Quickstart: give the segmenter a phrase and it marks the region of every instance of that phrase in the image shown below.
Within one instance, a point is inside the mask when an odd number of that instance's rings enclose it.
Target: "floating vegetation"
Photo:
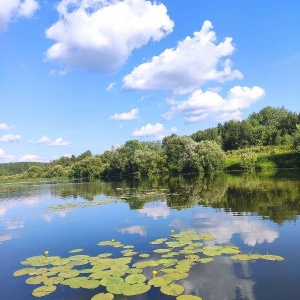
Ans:
[[[69,251],[69,253],[76,253],[81,252],[85,249],[80,249],[82,248],[78,249],[74,249]]]
[[[78,208],[85,208],[89,207],[100,206],[115,203],[121,202],[120,200],[112,199],[108,199],[106,200],[96,201],[84,202],[68,203],[57,205],[49,206],[48,209],[52,211],[66,211],[72,210]]]
[[[175,296],[177,300],[201,300],[200,296],[184,294],[184,287],[180,284],[181,280],[189,278],[191,269],[197,264],[212,263],[217,256],[227,256],[234,261],[264,260],[271,261],[284,261],[283,257],[270,254],[243,254],[238,247],[230,245],[223,246],[219,245],[207,245],[207,241],[216,240],[210,233],[199,234],[193,231],[185,231],[177,233],[172,232],[171,238],[158,238],[150,243],[154,249],[148,253],[134,251],[134,245],[124,245],[119,241],[112,240],[99,242],[97,246],[105,247],[106,251],[107,247],[120,248],[116,257],[110,252],[103,252],[95,256],[84,254],[75,254],[83,251],[83,249],[74,249],[69,251],[70,257],[50,256],[48,254],[29,257],[20,263],[26,267],[15,271],[12,276],[27,276],[25,283],[32,285],[39,285],[31,292],[34,297],[42,297],[55,292],[60,285],[67,286],[73,289],[83,288],[93,290],[99,287],[104,290],[93,296],[91,300],[114,300],[114,295],[133,296],[148,292],[152,287],[160,288],[161,293],[171,296]]]

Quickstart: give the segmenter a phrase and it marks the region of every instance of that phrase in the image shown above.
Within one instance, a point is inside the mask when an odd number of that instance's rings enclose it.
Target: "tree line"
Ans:
[[[89,178],[135,176],[158,174],[199,173],[211,173],[224,170],[224,166],[229,152],[244,149],[241,153],[239,163],[242,169],[250,169],[254,167],[258,156],[252,151],[250,147],[281,146],[295,153],[300,153],[300,114],[289,111],[283,107],[275,108],[269,106],[256,113],[251,114],[246,120],[240,121],[232,120],[205,130],[200,130],[190,136],[178,136],[174,134],[166,137],[161,141],[146,141],[130,140],[120,147],[114,147],[101,154],[93,155],[89,150],[76,157],[63,157],[45,164],[32,164],[24,163],[23,170],[13,174],[22,173],[23,178],[54,178],[58,177],[77,178]],[[6,170],[7,166],[11,168],[10,164],[1,164],[0,170]]]

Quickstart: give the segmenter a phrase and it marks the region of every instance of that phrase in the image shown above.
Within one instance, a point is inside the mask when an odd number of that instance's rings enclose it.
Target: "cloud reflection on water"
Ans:
[[[177,218],[173,220],[170,225],[181,230],[195,230],[198,232],[206,231],[212,234],[216,237],[218,243],[229,243],[234,234],[239,234],[244,243],[250,246],[254,246],[265,242],[270,243],[274,242],[279,236],[279,234],[276,230],[269,228],[267,224],[257,220],[253,220],[249,217],[245,216],[241,216],[237,217],[232,214],[218,214],[218,215],[211,213],[196,213],[190,223],[192,224],[186,224]]]
[[[157,220],[159,217],[166,218],[170,215],[170,208],[168,207],[166,202],[150,202],[152,203],[148,203],[142,208],[144,209],[139,209],[139,214],[143,215],[147,215],[147,217],[151,217],[155,220]]]
[[[182,280],[181,283],[185,288],[185,294],[195,294],[207,300],[213,300],[217,299],[219,300],[240,299],[255,300],[254,289],[255,282],[249,278],[249,269],[248,271],[249,262],[236,263],[231,261],[229,257],[220,257],[215,259],[215,261],[211,263],[198,265],[193,268],[190,273],[191,274],[186,280]]]
[[[5,222],[6,229],[12,230],[22,228],[24,228],[24,220],[22,219],[11,219]]]
[[[132,234],[138,234],[142,237],[143,237],[147,236],[147,232],[145,226],[133,225],[134,226],[120,227],[116,229],[117,231],[122,233],[123,234],[127,233]]]

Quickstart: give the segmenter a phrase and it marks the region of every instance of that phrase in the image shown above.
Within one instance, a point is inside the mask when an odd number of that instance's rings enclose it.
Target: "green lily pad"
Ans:
[[[61,272],[57,275],[60,277],[67,278],[72,278],[78,276],[80,274],[78,270],[66,270]]]
[[[169,249],[157,249],[152,252],[159,253],[164,253],[171,252],[171,250]]]
[[[151,285],[155,287],[160,287],[168,285],[173,281],[170,279],[168,279],[164,276],[158,276],[153,278],[148,281],[148,285]]]
[[[208,263],[213,261],[214,259],[210,257],[206,258],[200,258],[199,261],[201,263]]]
[[[129,283],[125,282],[120,283],[117,284],[113,283],[106,286],[107,291],[113,294],[120,294],[120,295],[124,293],[124,291],[128,291],[132,289],[132,287]]]
[[[69,253],[76,253],[81,252],[85,249],[78,248],[80,249],[74,249],[69,251]]]
[[[176,300],[201,300],[203,299],[199,297],[194,295],[181,295],[177,297]]]
[[[98,293],[100,294],[95,294],[97,295],[93,296],[91,300],[112,300],[114,299],[114,295],[110,293]]]
[[[112,253],[102,253],[104,254],[99,254],[98,257],[100,258],[104,258],[112,256]]]
[[[20,276],[29,274],[29,273],[34,271],[37,269],[33,268],[24,268],[19,270],[18,270],[13,273],[13,276],[17,277]]]
[[[150,244],[154,244],[155,245],[165,243],[163,242],[167,241],[167,238],[159,238],[161,239],[157,239],[151,242],[150,243]]]
[[[188,277],[190,275],[187,273],[181,273],[176,272],[172,273],[169,273],[163,277],[167,278],[165,279],[169,279],[173,281],[181,280]]]
[[[142,253],[138,255],[140,256],[138,257],[144,258],[148,258],[150,255],[147,253]]]
[[[28,284],[31,284],[35,285],[43,283],[45,283],[43,282],[49,278],[45,276],[41,276],[41,275],[39,276],[30,277],[24,281]]]
[[[126,296],[131,296],[138,295],[148,292],[151,287],[148,285],[141,283],[137,284],[135,284],[131,285],[131,288],[124,291],[123,294]]]
[[[126,282],[131,284],[142,283],[145,281],[146,281],[147,277],[145,275],[139,274],[130,274],[132,275],[128,275],[125,279]]]
[[[65,280],[61,282],[61,284],[66,285],[74,289],[81,288],[81,279],[78,277],[74,277],[76,278],[71,278],[65,279]]]
[[[238,255],[231,256],[230,259],[235,260],[245,261],[252,260],[256,260],[261,258],[261,255],[253,254],[236,254]]]
[[[173,284],[173,283],[171,284],[166,286],[162,286],[160,289],[160,291],[164,294],[172,296],[177,296],[183,293],[184,292],[184,288],[183,286],[178,284]]]
[[[100,282],[101,285],[106,286],[112,284],[119,284],[124,282],[125,281],[121,278],[119,277],[115,277],[110,276],[103,278]]]
[[[269,254],[265,255],[261,255],[261,258],[265,260],[276,261],[283,261],[284,259],[283,257],[276,255],[272,255]]]
[[[32,295],[36,297],[42,297],[48,295],[52,293],[56,290],[56,286],[52,285],[53,286],[49,285],[51,286],[48,285],[44,285],[46,286],[41,286],[37,288],[32,291]]]
[[[130,268],[127,270],[126,271],[127,274],[134,274],[141,273],[144,271],[142,269],[134,268],[132,268],[134,267]]]

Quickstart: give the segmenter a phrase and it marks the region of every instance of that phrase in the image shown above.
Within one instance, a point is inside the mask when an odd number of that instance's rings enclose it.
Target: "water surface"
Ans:
[[[221,175],[210,178],[198,177],[154,177],[150,179],[113,181],[99,181],[87,183],[68,182],[0,184],[0,247],[1,281],[0,299],[12,300],[37,299],[30,294],[36,286],[24,283],[28,276],[13,277],[14,271],[24,267],[19,263],[28,257],[43,254],[46,249],[52,255],[68,257],[71,249],[84,248],[82,254],[95,255],[109,251],[96,245],[101,241],[114,239],[125,244],[134,245],[136,251],[152,253],[155,247],[148,243],[158,238],[165,237],[170,238],[170,230],[177,232],[190,230],[199,233],[209,232],[216,237],[216,244],[238,246],[245,253],[277,254],[285,258],[283,262],[261,261],[232,261],[228,256],[217,257],[212,263],[198,265],[192,268],[189,277],[178,282],[184,286],[186,293],[200,296],[204,300],[234,300],[245,299],[254,300],[299,299],[300,291],[299,279],[300,275],[300,227],[298,218],[300,211],[300,184],[299,173],[289,171],[272,174]],[[105,287],[100,287],[94,290],[84,289],[74,289],[61,285],[57,285],[57,291],[41,299],[90,299],[99,292],[105,292]],[[152,288],[148,293],[137,296],[128,297],[115,295],[115,299],[173,299],[177,297],[163,295],[158,288]],[[122,256],[117,249],[112,249],[114,256]],[[134,261],[142,260],[137,256],[133,256]]]

